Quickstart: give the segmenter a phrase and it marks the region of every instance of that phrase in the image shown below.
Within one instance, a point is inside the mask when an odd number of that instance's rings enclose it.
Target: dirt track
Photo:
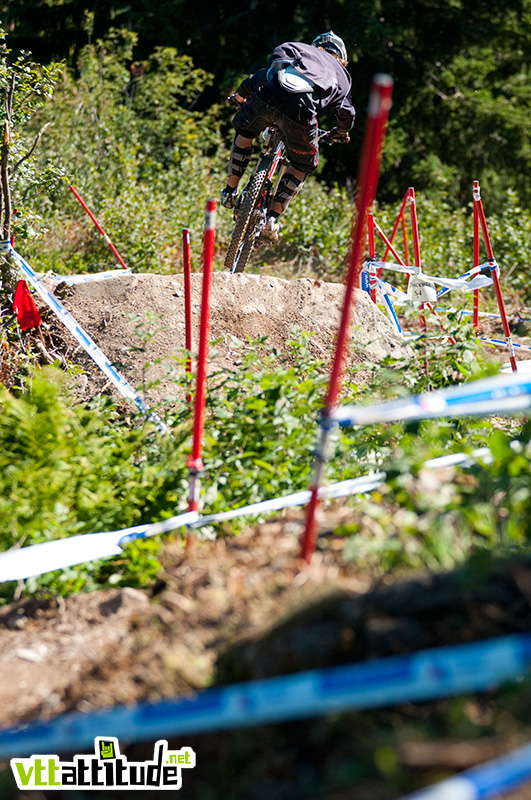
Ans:
[[[176,357],[185,347],[184,284],[183,275],[138,274],[117,277],[58,290],[67,308],[134,388],[156,380],[161,384],[146,391],[145,398],[151,406],[176,392],[170,373]],[[217,361],[237,368],[240,354],[231,337],[247,342],[248,338],[267,337],[267,343],[281,349],[292,336],[294,325],[311,335],[310,346],[317,357],[326,361],[330,358],[344,296],[344,286],[307,279],[293,281],[255,275],[231,275],[225,272],[215,272],[212,280],[210,341],[216,341]],[[351,359],[355,362],[365,360],[378,361],[387,354],[399,357],[408,351],[394,333],[388,320],[370,301],[366,293],[356,290],[356,302],[352,325]],[[108,380],[66,333],[66,358],[84,367],[85,398],[102,389]],[[201,301],[202,275],[193,273],[191,283],[193,338],[193,349],[197,348],[198,329]]]

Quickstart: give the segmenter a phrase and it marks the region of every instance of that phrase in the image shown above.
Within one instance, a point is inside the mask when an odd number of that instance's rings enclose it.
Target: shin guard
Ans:
[[[228,169],[228,176],[235,176],[241,178],[252,156],[252,146],[243,148],[233,143],[230,154]]]
[[[281,179],[277,187],[274,200],[282,205],[283,212],[300,190],[303,182],[287,171]]]

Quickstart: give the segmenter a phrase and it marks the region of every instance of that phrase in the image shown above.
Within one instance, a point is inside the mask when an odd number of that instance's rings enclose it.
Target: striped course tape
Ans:
[[[60,275],[51,272],[52,279],[57,283],[64,283],[68,285],[75,285],[90,282],[106,280],[110,278],[121,277],[125,275],[129,275],[133,274],[130,268],[125,268],[127,269],[107,270],[102,272],[90,274]]]
[[[168,532],[189,524],[197,519],[197,512],[193,511],[184,513],[161,522],[136,526],[121,530],[101,533],[89,533],[42,543],[23,548],[13,548],[0,554],[0,583],[22,579],[86,562],[121,554],[123,546],[133,540]]]
[[[446,780],[408,796],[407,800],[485,800],[499,796],[531,780],[531,744],[527,744],[508,755],[495,759],[465,772],[458,776]]]
[[[503,340],[499,339],[483,337],[478,337],[480,341],[500,346],[507,347],[507,340],[503,339]],[[531,346],[518,343],[512,342],[512,347],[517,348],[531,350]]]
[[[130,401],[158,427],[161,432],[166,432],[167,428],[158,415],[150,410],[132,386],[123,378],[88,334],[82,329],[74,318],[63,305],[53,294],[26,261],[12,248],[11,241],[0,241],[0,254],[14,262],[25,277],[32,285],[43,300],[51,309],[93,360],[125,398]]]
[[[476,290],[492,284],[492,279],[478,274],[484,269],[491,268],[491,263],[486,263],[475,267],[457,278],[448,278],[441,276],[433,276],[426,274],[418,267],[412,265],[408,266],[404,266],[390,262],[368,261],[363,263],[363,270],[368,272],[370,268],[377,271],[384,269],[413,276],[418,276],[425,280],[439,285],[445,287],[438,293],[438,297],[443,296],[452,290],[462,290],[467,292]]]
[[[0,553],[0,583],[8,581],[19,580],[85,562],[120,554],[124,545],[134,540],[172,531],[185,526],[200,527],[249,515],[258,515],[292,506],[303,505],[307,503],[310,497],[310,490],[300,492],[199,518],[196,511],[183,513],[160,522],[141,525],[116,531],[84,534],[33,545]],[[367,492],[381,485],[386,476],[384,472],[374,474],[321,487],[320,498],[331,498]]]
[[[351,405],[342,406],[333,411],[325,423],[336,422],[342,425],[364,425],[395,421],[416,420],[452,416],[481,416],[491,414],[509,414],[526,411],[531,407],[531,376],[515,373],[470,382],[459,386],[412,396],[402,399],[364,407]]]
[[[172,736],[182,736],[312,717],[334,712],[361,710],[490,690],[525,676],[531,665],[531,634],[519,634],[468,644],[435,648],[411,654],[354,664],[310,671],[208,689],[200,692],[191,698],[179,698],[89,713],[72,712],[44,722],[32,722],[19,727],[0,730],[0,758],[19,757],[41,753],[78,752],[91,745],[96,736],[115,736],[128,743]]]

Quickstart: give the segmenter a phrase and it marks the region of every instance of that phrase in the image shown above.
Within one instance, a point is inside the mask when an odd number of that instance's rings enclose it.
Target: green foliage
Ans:
[[[36,543],[74,534],[114,530],[167,517],[183,509],[183,486],[189,432],[187,426],[174,429],[172,437],[157,438],[138,418],[128,427],[113,403],[104,400],[88,408],[73,404],[65,395],[61,373],[44,370],[34,374],[28,392],[17,396],[0,387],[0,482],[0,534],[2,549],[23,544]],[[28,587],[47,586],[50,591],[74,591],[86,584],[90,587],[100,582],[110,572],[107,564],[76,568],[31,581]],[[112,568],[112,573],[125,574],[135,582],[140,571],[137,558],[121,558]],[[153,546],[141,544],[140,549],[146,557],[147,579],[152,573],[149,564]]]
[[[262,341],[248,344],[233,338],[233,346],[241,348],[241,364],[236,372],[222,370],[215,377],[209,396],[209,412],[205,427],[205,462],[209,475],[205,500],[210,510],[222,510],[284,494],[307,486],[312,463],[312,452],[315,445],[315,424],[324,392],[324,379],[320,363],[311,358],[308,348],[308,335],[303,335],[288,342],[291,350],[286,358]]]
[[[479,423],[453,422],[424,423],[408,428],[385,466],[388,477],[385,486],[357,504],[356,519],[338,530],[347,537],[344,553],[345,557],[383,573],[395,569],[447,569],[463,562],[473,554],[484,552],[503,554],[527,549],[529,540],[529,490],[530,470],[529,429],[525,426],[517,430],[505,423],[507,430],[495,428],[492,422],[483,420]],[[486,443],[492,454],[492,460],[479,459],[477,464],[467,469],[457,467],[439,473],[422,468],[425,461],[445,448],[467,452]]]
[[[22,193],[17,235],[26,240],[25,256],[42,269],[71,272],[80,269],[92,271],[115,265],[109,247],[68,188],[72,182],[132,270],[167,272],[174,271],[180,256],[180,230],[190,228],[195,252],[200,251],[202,211],[206,197],[219,190],[220,144],[216,105],[201,113],[191,110],[198,95],[209,85],[212,76],[194,67],[189,56],[180,56],[174,48],[158,48],[144,62],[133,61],[136,34],[112,28],[107,37],[83,48],[78,59],[78,76],[65,68],[52,100],[42,111],[35,125],[51,125],[36,155],[43,175],[39,186],[27,181]]]
[[[448,568],[482,548],[523,546],[527,540],[530,504],[528,428],[521,432],[509,421],[447,421],[350,427],[331,432],[327,480],[340,480],[383,468],[389,477],[383,487],[369,496],[353,499],[353,521],[341,531],[347,538],[343,556],[379,570],[419,567]],[[79,533],[112,530],[168,517],[186,508],[188,486],[186,460],[190,450],[189,405],[183,405],[170,415],[172,436],[158,437],[138,419],[128,424],[108,399],[86,409],[70,402],[55,372],[35,373],[25,395],[1,390],[0,443],[0,534],[2,549]],[[262,340],[231,342],[242,354],[238,370],[221,369],[210,379],[203,451],[206,472],[203,481],[204,513],[226,510],[309,487],[328,370],[309,353],[309,336],[294,328],[285,356]],[[412,358],[400,362],[389,358],[380,365],[363,364],[346,377],[345,402],[367,403],[490,375],[497,366],[483,362],[470,327],[451,329],[458,343],[445,347],[436,339],[412,340]],[[28,581],[27,590],[65,593],[106,583],[148,584],[156,577],[158,542],[141,542],[116,559],[72,568]],[[490,444],[494,461],[442,479],[422,468],[426,459],[485,445]],[[235,520],[226,531],[237,532],[242,522]],[[522,443],[510,447],[512,438]],[[186,377],[177,380],[185,388]]]

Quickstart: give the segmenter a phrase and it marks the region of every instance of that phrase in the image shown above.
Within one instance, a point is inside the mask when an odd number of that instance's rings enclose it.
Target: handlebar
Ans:
[[[350,140],[349,133],[346,134],[346,138],[342,138],[336,137],[337,131],[338,129],[334,128],[330,130],[326,130],[318,129],[318,134],[319,142],[330,146],[341,143],[348,143]],[[331,138],[332,135],[335,138]]]
[[[229,95],[226,99],[227,104],[236,110],[240,110],[239,109],[243,103],[242,103],[236,99],[236,93]]]

